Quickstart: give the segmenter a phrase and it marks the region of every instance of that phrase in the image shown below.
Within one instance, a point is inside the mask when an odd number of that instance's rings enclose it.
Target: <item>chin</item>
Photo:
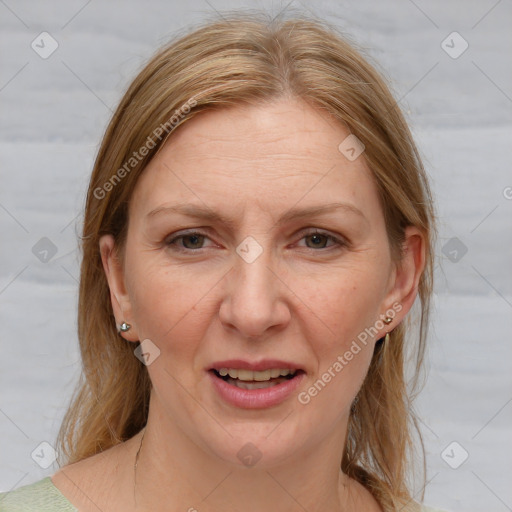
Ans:
[[[281,421],[274,421],[266,423],[258,421],[254,424],[247,422],[237,422],[236,426],[225,425],[227,435],[214,439],[204,439],[204,443],[208,446],[210,452],[230,465],[234,466],[238,469],[245,468],[253,468],[263,470],[268,470],[286,463],[298,455],[297,447],[303,447],[310,437],[302,429],[298,430],[298,425],[285,425],[290,418],[286,419],[288,413],[282,416]]]

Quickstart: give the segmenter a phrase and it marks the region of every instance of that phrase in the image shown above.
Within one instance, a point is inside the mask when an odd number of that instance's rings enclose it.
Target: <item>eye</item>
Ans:
[[[302,239],[310,240],[312,245],[307,245],[308,248],[317,249],[327,249],[334,246],[342,247],[347,245],[345,241],[333,235],[315,229],[315,230],[309,232],[303,233]],[[327,247],[325,245],[328,241],[332,242],[332,245]]]
[[[166,241],[166,245],[170,246],[174,246],[175,249],[182,252],[192,251],[204,248],[203,247],[204,240],[208,238],[206,234],[196,231],[193,232],[183,233],[170,239],[171,240]]]

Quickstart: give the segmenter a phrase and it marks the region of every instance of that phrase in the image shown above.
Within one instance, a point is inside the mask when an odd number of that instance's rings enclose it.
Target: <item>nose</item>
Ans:
[[[261,253],[256,259],[246,258],[243,252],[235,256],[234,268],[227,274],[224,289],[224,295],[219,312],[219,316],[222,323],[227,329],[234,330],[241,336],[252,339],[265,337],[269,330],[280,330],[286,327],[291,317],[289,305],[289,301],[293,294],[286,284],[286,280],[283,271],[279,271],[279,262],[274,261],[270,248],[264,248],[260,243]]]

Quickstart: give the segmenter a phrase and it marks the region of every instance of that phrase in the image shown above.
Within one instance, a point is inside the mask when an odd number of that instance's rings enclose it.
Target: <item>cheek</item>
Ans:
[[[314,400],[318,409],[329,415],[337,416],[345,414],[363,382],[369,367],[377,337],[371,329],[382,313],[379,309],[383,296],[385,283],[374,265],[364,267],[345,269],[323,280],[323,286],[317,284],[309,288],[312,309],[322,321],[325,328],[315,334],[310,328],[310,339],[315,346],[311,347],[316,356],[317,366],[315,378],[306,392],[308,396],[304,396],[304,401]]]
[[[385,291],[385,281],[374,265],[363,265],[356,268],[346,268],[330,273],[320,279],[316,278],[312,280],[313,284],[304,292],[304,296],[308,297],[311,309],[325,326],[325,347],[328,351],[334,347],[341,350],[362,332],[374,325],[379,318],[381,305]]]
[[[201,321],[208,321],[203,309],[208,302],[208,291],[214,292],[214,287],[219,277],[202,274],[200,280],[189,272],[182,271],[179,267],[169,268],[149,260],[145,262],[141,256],[133,266],[130,295],[132,303],[133,313],[141,340],[148,338],[158,346],[160,350],[169,354],[174,362],[191,358],[200,342],[202,334]]]
[[[132,273],[132,294],[133,314],[136,322],[140,339],[150,339],[160,350],[159,358],[147,368],[155,392],[173,417],[182,419],[183,411],[188,411],[188,415],[204,421],[194,401],[190,400],[190,393],[197,385],[198,368],[194,367],[204,334],[204,326],[200,324],[207,321],[207,317],[204,313],[204,303],[209,298],[204,296],[207,290],[212,288],[216,280],[201,279],[202,286],[195,284],[188,274],[175,268],[171,269],[145,262]]]
[[[371,309],[377,304],[369,288],[354,286],[347,290],[333,292],[326,308],[322,309],[322,318],[331,319],[328,323],[330,331],[327,337],[317,335],[311,337],[312,348],[316,361],[316,367],[307,387],[299,397],[299,403],[312,408],[325,424],[333,424],[349,414],[349,409],[365,378],[370,364],[376,339],[366,335],[365,328],[375,322]]]

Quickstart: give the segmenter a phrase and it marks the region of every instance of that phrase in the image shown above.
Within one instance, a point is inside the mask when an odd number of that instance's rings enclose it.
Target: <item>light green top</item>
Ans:
[[[77,512],[77,510],[64,496],[53,483],[49,476],[32,484],[27,485],[6,493],[0,493],[0,512]]]
[[[61,493],[53,483],[50,477],[47,477],[34,483],[19,488],[9,492],[0,493],[0,512],[77,512],[77,510]],[[442,512],[442,511],[423,506],[420,512]]]

